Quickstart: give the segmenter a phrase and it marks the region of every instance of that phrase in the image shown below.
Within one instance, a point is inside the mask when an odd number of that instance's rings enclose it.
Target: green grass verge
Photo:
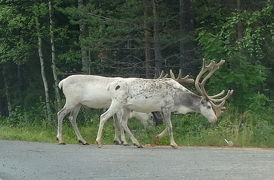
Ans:
[[[269,114],[265,114],[255,115],[251,112],[239,113],[231,111],[225,114],[217,124],[211,124],[207,122],[207,120],[200,115],[193,114],[185,115],[175,115],[172,117],[174,137],[178,145],[187,146],[225,146],[227,145],[224,139],[232,140],[235,146],[244,147],[274,147],[274,126],[272,118]],[[35,141],[56,143],[55,139],[57,128],[51,125],[47,125],[43,123],[40,125],[36,124],[25,124],[13,127],[7,124],[2,124],[0,127],[0,139],[5,140],[14,140]],[[129,126],[136,138],[143,144],[150,144],[153,137],[162,131],[166,127],[163,125],[146,130],[138,120],[129,120]],[[88,143],[93,144],[95,141],[97,133],[99,120],[97,114],[91,120],[79,126],[82,135]],[[103,144],[112,144],[114,135],[113,121],[111,120],[105,124],[103,136]],[[64,139],[66,143],[77,143],[76,136],[71,126],[68,121],[65,121],[64,126]],[[169,136],[167,135],[158,142],[159,145],[169,145]]]

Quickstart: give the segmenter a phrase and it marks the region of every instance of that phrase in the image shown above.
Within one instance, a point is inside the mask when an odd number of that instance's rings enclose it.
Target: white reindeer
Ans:
[[[108,88],[112,98],[112,102],[108,110],[100,116],[100,124],[96,140],[98,147],[102,147],[102,143],[101,140],[103,127],[105,123],[109,118],[122,109],[122,113],[121,124],[133,143],[138,147],[142,147],[138,141],[133,135],[127,125],[128,116],[131,110],[139,112],[149,112],[158,111],[162,112],[166,127],[164,131],[163,131],[154,138],[155,141],[158,140],[168,132],[170,137],[170,145],[174,148],[178,147],[173,137],[171,118],[171,113],[174,112],[184,114],[191,112],[201,113],[205,117],[212,123],[216,122],[225,108],[224,105],[225,101],[233,92],[233,90],[229,90],[224,98],[218,98],[223,95],[225,91],[213,96],[207,95],[204,86],[209,77],[226,61],[222,60],[218,63],[212,62],[209,65],[205,66],[205,61],[203,62],[203,66],[195,81],[195,86],[196,88],[202,96],[198,96],[190,91],[174,80],[166,78],[164,79],[146,79],[138,78],[118,79],[110,84]],[[209,71],[209,72],[202,82],[199,82],[202,76]],[[213,102],[222,102],[217,105]]]
[[[59,84],[59,88],[62,89],[66,99],[66,102],[63,108],[57,113],[58,117],[58,122],[57,139],[59,142],[59,144],[64,144],[62,132],[62,126],[64,117],[69,114],[69,119],[71,123],[77,137],[78,141],[84,145],[88,144],[81,135],[77,125],[76,120],[77,116],[82,105],[92,108],[97,109],[101,109],[108,108],[111,103],[111,97],[110,93],[107,89],[108,85],[113,82],[117,80],[127,79],[126,78],[114,77],[107,77],[91,75],[72,75],[62,80]],[[126,139],[124,135],[124,132],[118,120],[121,120],[123,110],[113,115],[114,120],[115,132],[114,142],[117,144],[121,144],[127,145]],[[129,118],[135,117],[140,120],[145,127],[152,122],[152,113],[147,113],[137,112],[131,111],[129,114]],[[178,74],[177,79],[171,69],[170,71],[170,76],[175,80],[181,83],[192,83],[195,81],[189,77],[189,75],[182,77],[181,69]],[[158,79],[168,77],[163,71]]]
[[[57,113],[58,117],[58,122],[57,139],[59,142],[59,144],[64,144],[62,133],[62,123],[65,116],[70,113],[69,119],[76,134],[78,141],[84,145],[88,144],[81,135],[77,125],[76,120],[77,116],[82,105],[86,106],[91,108],[98,109],[108,108],[111,103],[111,98],[110,94],[107,90],[107,86],[112,82],[122,79],[118,77],[113,78],[111,77],[106,77],[91,75],[72,75],[62,80],[59,84],[59,88],[64,90],[63,92],[66,98],[66,102],[63,108]],[[130,118],[135,117],[141,120],[144,126],[152,121],[152,114],[150,113],[130,112]],[[125,137],[121,137],[122,143],[119,137],[120,126],[117,120],[117,115],[114,115],[115,127],[115,133],[114,142],[119,143],[127,144]]]

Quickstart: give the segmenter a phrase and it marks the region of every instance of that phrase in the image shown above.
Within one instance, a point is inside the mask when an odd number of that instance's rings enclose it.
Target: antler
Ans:
[[[171,78],[180,83],[193,83],[194,81],[194,79],[190,78],[189,79],[189,75],[187,75],[184,77],[182,77],[182,73],[181,69],[179,69],[179,73],[177,79],[171,69],[170,70],[170,74]]]
[[[167,78],[168,74],[165,74],[163,70],[162,70],[160,75],[157,79]]]
[[[233,90],[228,90],[227,94],[222,98],[218,98],[221,96],[226,92],[224,90],[217,94],[212,96],[209,96],[206,91],[204,86],[207,80],[212,76],[215,71],[219,69],[220,66],[224,64],[225,60],[222,60],[218,63],[217,63],[213,61],[210,64],[206,65],[205,64],[205,59],[203,59],[203,63],[201,71],[200,71],[195,80],[195,86],[198,92],[204,97],[210,101],[217,117],[218,119],[226,108],[224,106],[225,102],[233,92]],[[207,71],[208,73],[202,81],[201,83],[200,81],[201,77],[206,73]],[[220,104],[216,104],[213,102],[221,102]]]
[[[179,69],[179,73],[177,77],[177,79],[175,76],[172,70],[170,68],[170,75],[172,79],[180,83],[193,83],[194,81],[194,79],[190,78],[189,75],[187,75],[184,77],[182,77],[182,73],[181,69]],[[168,76],[168,74],[165,74],[164,71],[161,71],[161,73],[159,77],[157,79],[167,78]]]

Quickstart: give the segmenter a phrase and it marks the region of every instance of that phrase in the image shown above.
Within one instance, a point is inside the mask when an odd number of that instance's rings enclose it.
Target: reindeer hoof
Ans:
[[[143,148],[145,147],[139,144],[135,144],[134,142],[134,146],[136,146],[138,148]]]
[[[129,144],[125,143],[127,144],[123,144],[123,146],[129,146]]]
[[[77,141],[83,145],[88,145],[90,144],[85,141],[79,140]]]
[[[97,141],[96,142],[96,143],[98,147],[98,148],[102,148],[103,146],[103,144],[101,142]]]
[[[172,145],[170,146],[174,149],[178,149],[180,147],[177,145]]]
[[[114,140],[113,143],[117,145],[120,145],[122,143],[120,141],[116,140]]]
[[[159,136],[155,136],[152,140],[152,144],[155,145],[160,139],[160,137]]]
[[[57,144],[62,145],[66,145],[66,143],[64,142],[60,142]]]

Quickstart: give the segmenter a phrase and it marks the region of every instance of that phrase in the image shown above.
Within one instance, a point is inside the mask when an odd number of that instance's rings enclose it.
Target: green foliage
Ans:
[[[19,36],[22,34],[20,33],[25,33],[29,30],[27,25],[30,18],[26,16],[22,13],[15,7],[5,5],[1,5],[0,8],[0,35],[1,33],[0,40],[0,64],[6,63],[9,62],[13,62],[19,64],[23,64],[29,56],[28,53],[30,51],[30,47],[31,47],[28,40],[27,41],[28,36],[27,35],[23,36]]]
[[[34,124],[39,125],[43,125],[46,123],[45,118],[46,120],[45,103],[37,103],[28,109],[24,109],[21,107],[20,106],[14,107],[14,109],[12,112],[11,116],[7,117],[2,117],[1,120],[0,125],[8,126],[13,127],[21,127],[30,125]]]
[[[262,112],[262,113],[267,110],[269,109],[270,101],[264,94],[258,94],[254,96],[249,99],[253,102],[251,104],[250,102],[249,108],[251,111],[256,112]]]
[[[231,140],[235,146],[242,147],[274,147],[274,123],[269,123],[273,116],[273,109],[266,109],[260,113],[251,111],[248,111],[241,113],[235,107],[229,107],[229,111],[227,111],[217,124],[210,124],[205,118],[200,115],[193,114],[185,115],[176,115],[172,116],[173,128],[175,141],[180,145],[187,146],[227,146],[225,139]],[[10,120],[5,122],[5,118],[1,117],[0,139],[52,142],[55,142],[56,130],[56,125],[44,123],[36,119],[31,124],[23,119],[34,117],[32,113],[28,112],[28,116],[23,115],[19,112],[8,119]],[[80,114],[77,121],[82,135],[89,143],[94,143],[96,137],[99,124],[99,113],[94,111]],[[143,144],[150,144],[153,137],[161,132],[166,127],[163,125],[148,129],[144,129],[139,120],[135,119],[129,120],[129,126],[136,138]],[[107,144],[112,144],[114,133],[113,121],[109,120],[105,126],[103,136],[103,142]],[[64,138],[67,143],[78,143],[76,140],[76,136],[68,120],[64,121]],[[167,135],[156,144],[160,145],[169,145],[169,137]],[[264,97],[260,96],[258,102],[264,104]],[[131,143],[129,138],[127,142]]]
[[[216,21],[222,23],[218,24],[214,24],[213,28],[205,27],[198,30],[198,44],[202,47],[204,56],[208,59],[225,59],[227,62],[226,67],[221,70],[218,74],[218,78],[211,81],[209,87],[219,87],[213,89],[225,89],[225,87],[230,87],[235,90],[233,97],[237,105],[244,109],[249,107],[253,102],[253,98],[258,92],[263,94],[265,89],[264,85],[267,79],[272,77],[268,69],[264,64],[267,62],[271,61],[267,55],[269,54],[268,50],[264,48],[264,43],[273,41],[269,35],[273,30],[273,23],[268,19],[273,19],[272,14],[273,10],[273,6],[269,1],[261,10],[253,11],[243,10],[245,11],[235,11],[223,21],[220,21],[225,17],[215,17],[220,19]],[[240,32],[242,37],[238,37]]]

